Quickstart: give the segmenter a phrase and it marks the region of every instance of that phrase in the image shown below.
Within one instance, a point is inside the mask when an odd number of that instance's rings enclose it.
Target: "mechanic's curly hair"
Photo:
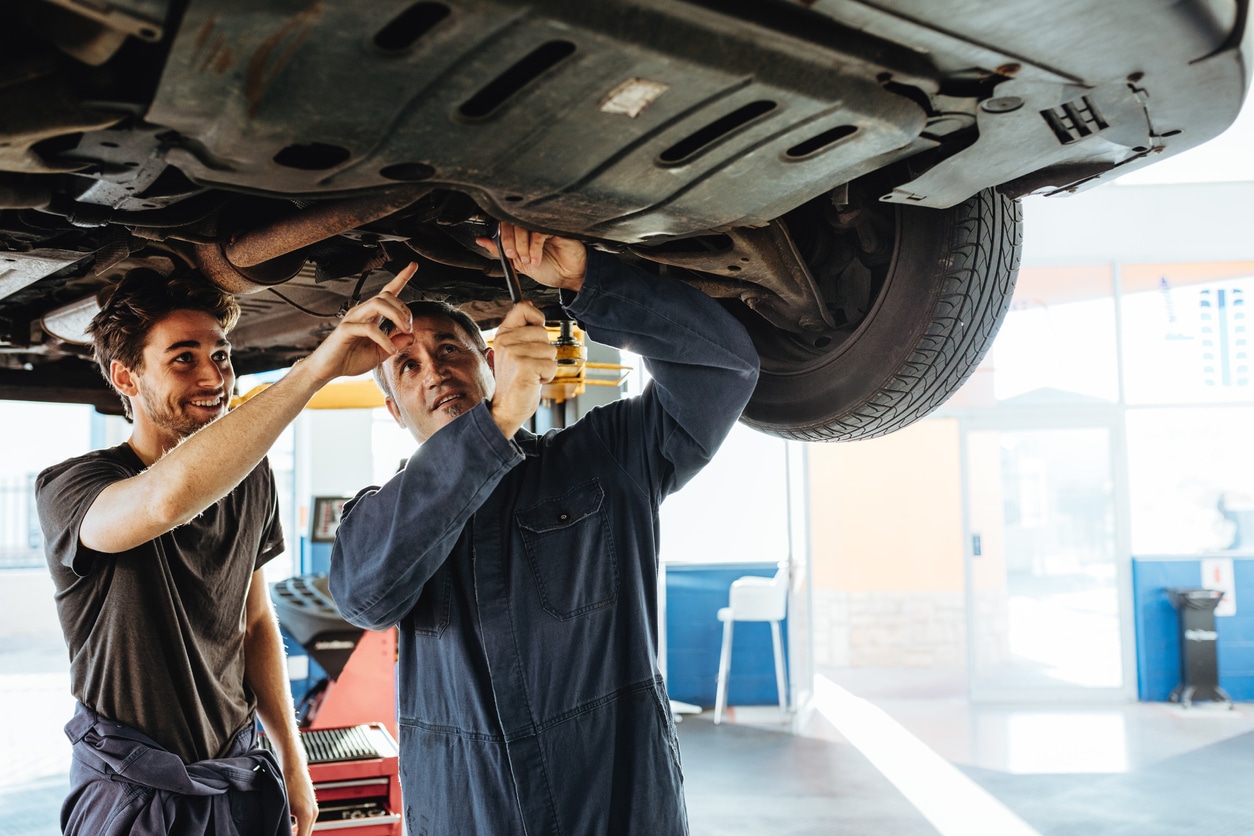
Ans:
[[[203,311],[214,317],[225,332],[229,332],[239,320],[240,308],[235,298],[197,274],[185,272],[167,276],[149,268],[137,268],[129,272],[117,283],[101,291],[97,298],[101,310],[91,320],[86,332],[92,339],[96,362],[107,383],[113,388],[109,369],[113,360],[134,371],[142,370],[143,350],[150,330],[154,324],[177,310]],[[127,419],[133,418],[130,400],[119,392]]]
[[[461,329],[481,353],[485,353],[489,348],[477,324],[469,314],[446,302],[433,300],[419,300],[406,304],[414,316],[442,317],[450,320]],[[373,376],[376,384],[386,397],[394,397],[383,371],[383,362],[373,369]],[[390,335],[395,328],[394,323],[385,318],[380,323],[380,327],[383,332]]]

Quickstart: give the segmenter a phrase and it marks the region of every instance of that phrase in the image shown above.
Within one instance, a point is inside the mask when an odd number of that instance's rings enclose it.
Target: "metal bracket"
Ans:
[[[631,247],[630,252],[646,260],[722,277],[731,281],[720,281],[698,277],[687,282],[713,297],[739,299],[777,328],[792,332],[814,332],[834,328],[835,324],[825,306],[813,276],[803,260],[783,223],[774,220],[759,228],[736,228],[723,233],[731,243],[731,248],[712,252],[661,252],[642,247]]]
[[[164,26],[169,10],[169,4],[163,0],[111,0],[107,2],[85,2],[81,0],[46,0],[73,13],[97,22],[110,29],[153,43],[160,41],[164,31]]]

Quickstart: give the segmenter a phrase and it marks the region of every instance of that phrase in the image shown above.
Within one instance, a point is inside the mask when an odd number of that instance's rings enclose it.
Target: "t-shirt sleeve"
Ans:
[[[254,566],[254,571],[260,568],[285,551],[285,544],[280,517],[280,511],[277,491],[275,485],[273,472],[269,466],[268,460],[264,460],[258,468],[264,471],[265,477],[263,481],[266,498],[264,505],[266,517],[263,524],[260,546]]]
[[[80,529],[86,514],[100,493],[107,487],[132,475],[120,463],[103,458],[91,458],[70,461],[46,470],[36,480],[36,502],[45,544],[45,551],[50,563],[66,567],[82,578],[92,571],[93,559],[100,555],[80,543]]]

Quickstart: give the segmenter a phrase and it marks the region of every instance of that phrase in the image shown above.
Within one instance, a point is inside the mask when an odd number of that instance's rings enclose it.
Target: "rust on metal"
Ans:
[[[229,44],[225,33],[217,30],[217,16],[211,16],[200,28],[195,39],[194,55],[199,61],[200,71],[221,75],[231,68],[234,60],[234,54]]]
[[[255,117],[265,92],[293,57],[310,34],[315,24],[325,14],[322,2],[316,0],[283,26],[264,40],[254,53],[247,69],[244,87],[245,96],[249,104],[249,116]]]
[[[431,190],[430,185],[393,192],[380,196],[370,196],[323,202],[291,216],[233,237],[223,249],[229,262],[238,267],[253,267],[368,223],[382,219],[410,205]]]
[[[289,257],[279,257],[252,269],[236,267],[229,262],[218,244],[201,243],[193,245],[194,259],[197,266],[206,278],[227,292],[241,295],[253,293],[286,282],[298,274],[304,263],[304,258],[299,254]]]
[[[225,244],[207,243],[194,246],[195,259],[202,272],[214,283],[231,293],[248,294],[286,281],[298,273],[305,260],[301,252],[306,247],[393,214],[417,201],[431,190],[430,185],[390,191],[386,194],[325,202],[269,224],[237,235]]]

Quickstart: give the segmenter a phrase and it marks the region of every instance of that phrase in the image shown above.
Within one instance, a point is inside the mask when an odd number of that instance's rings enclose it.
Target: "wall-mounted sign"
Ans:
[[[1201,586],[1206,589],[1223,591],[1224,595],[1215,609],[1215,616],[1231,616],[1236,614],[1237,610],[1236,592],[1234,576],[1234,566],[1232,558],[1204,558],[1200,560],[1201,572]]]
[[[332,542],[341,520],[344,505],[352,497],[315,497],[313,501],[313,508],[310,538],[311,542]]]

